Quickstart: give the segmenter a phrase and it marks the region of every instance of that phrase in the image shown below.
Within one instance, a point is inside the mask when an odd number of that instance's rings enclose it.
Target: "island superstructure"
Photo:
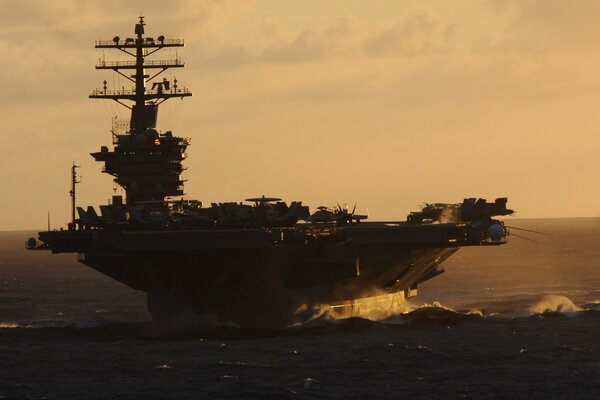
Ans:
[[[184,41],[179,39],[168,39],[161,35],[156,38],[144,36],[145,24],[142,16],[135,28],[136,37],[123,39],[117,36],[111,41],[97,41],[95,47],[99,49],[116,49],[135,59],[126,61],[100,61],[96,68],[112,70],[131,82],[134,87],[128,91],[124,88],[109,90],[105,81],[102,89],[94,90],[89,98],[113,100],[131,110],[130,129],[125,135],[115,135],[114,150],[110,151],[105,145],[100,152],[92,153],[94,159],[105,163],[104,172],[114,176],[117,184],[125,189],[128,202],[133,204],[141,201],[162,200],[167,197],[183,195],[183,182],[180,177],[185,151],[189,143],[189,139],[173,136],[170,131],[160,135],[156,129],[159,104],[171,99],[187,97],[193,94],[186,88],[180,88],[176,78],[172,82],[166,78],[156,80],[169,68],[181,68],[185,65],[179,57],[169,60],[149,60],[150,56],[164,48],[184,47]],[[152,80],[152,87],[147,87]]]
[[[408,215],[405,221],[367,222],[367,217],[345,207],[319,207],[313,214],[301,201],[284,202],[277,198],[261,196],[249,198],[242,202],[211,203],[210,207],[184,197],[183,164],[191,138],[157,130],[159,104],[170,99],[191,96],[190,91],[161,75],[167,69],[184,67],[182,59],[154,60],[151,56],[162,49],[183,46],[184,40],[145,36],[145,20],[141,16],[131,37],[96,42],[96,48],[120,51],[131,58],[126,61],[100,61],[96,69],[112,70],[131,82],[131,88],[108,88],[107,83],[91,93],[90,98],[115,101],[132,110],[129,125],[125,132],[113,131],[112,149],[105,145],[91,154],[125,191],[125,198],[114,195],[109,204],[84,208],[75,206],[75,164],[73,168],[72,201],[78,215],[65,229],[39,232],[39,239],[30,238],[26,245],[30,249],[77,253],[80,262],[133,288],[147,293],[149,310],[157,321],[170,320],[185,312],[214,315],[220,320],[247,326],[279,326],[289,324],[301,309],[307,311],[328,305],[350,309],[361,300],[375,295],[399,293],[405,297],[415,296],[418,285],[443,273],[442,263],[462,246],[496,246],[505,243],[508,232],[499,217],[512,214],[504,197],[488,203],[485,199],[468,198],[456,204],[434,203]]]

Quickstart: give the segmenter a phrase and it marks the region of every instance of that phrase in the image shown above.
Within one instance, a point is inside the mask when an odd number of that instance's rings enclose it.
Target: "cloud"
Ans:
[[[121,36],[128,34],[133,35],[133,26],[140,14],[145,15],[151,31],[166,29],[183,33],[190,33],[194,36],[200,36],[213,31],[217,31],[243,15],[254,2],[253,0],[173,0],[166,2],[147,0],[134,0],[125,2],[118,0],[105,0],[101,2],[70,0],[49,2],[38,0],[17,2],[3,2],[0,17],[0,34],[21,34],[20,41],[43,41],[48,35],[57,34],[87,36],[87,34],[104,35],[115,30],[121,30],[126,26],[126,31],[120,32]],[[7,40],[7,36],[3,35],[0,40]]]
[[[364,22],[352,16],[346,14],[338,16],[330,25],[320,29],[306,29],[292,36],[281,20],[274,21],[271,16],[269,26],[276,29],[270,29],[278,39],[260,51],[257,57],[257,61],[279,62],[286,63],[308,62],[317,60],[348,57],[361,58],[375,56],[402,56],[435,53],[441,53],[450,51],[453,37],[456,30],[456,25],[448,24],[434,14],[426,10],[419,9],[409,12],[396,23],[384,28],[377,25],[368,25]],[[275,33],[286,32],[286,37],[279,36]]]
[[[358,54],[367,27],[361,21],[348,15],[339,15],[328,25],[322,28],[306,29],[294,32],[290,24],[273,13],[267,13],[256,27],[254,33],[236,40],[209,40],[204,36],[196,46],[200,49],[194,56],[201,66],[211,68],[230,68],[243,67],[253,64],[265,63],[284,64],[295,64],[313,62],[342,57],[354,56]]]
[[[290,36],[288,24],[272,12],[270,12],[264,15],[258,29],[258,32],[256,36],[256,42],[264,42],[270,44],[272,44]]]
[[[287,64],[303,63],[345,58],[361,59],[367,57],[402,57],[435,53],[442,54],[451,51],[457,26],[447,23],[430,11],[418,9],[409,12],[396,23],[385,27],[375,24],[370,25],[348,14],[340,14],[329,24],[321,28],[303,29],[294,33],[289,23],[271,12],[264,16],[252,40],[243,40],[233,43],[212,43],[211,48],[204,54],[208,65],[217,66],[221,60],[225,68],[263,62]],[[236,63],[235,55],[239,56]]]
[[[258,61],[290,63],[306,62],[346,55],[353,53],[356,41],[361,39],[359,36],[363,28],[360,21],[348,15],[338,15],[332,24],[321,29],[304,29],[294,36],[289,34],[289,29],[285,28],[282,22],[278,20],[277,31],[280,35],[278,39],[259,52]],[[285,31],[285,35],[280,34]]]
[[[426,54],[436,52],[445,52],[449,50],[450,42],[456,28],[454,25],[448,25],[440,18],[426,10],[416,10],[394,24],[374,34],[366,41],[365,50],[368,55],[375,56],[398,55],[413,55]]]
[[[133,36],[133,28],[141,11],[146,14],[148,34],[172,33],[177,37],[185,37],[188,41],[203,43],[226,25],[237,19],[254,2],[249,0],[205,0],[201,1],[185,0],[173,0],[167,3],[159,2],[106,0],[102,2],[84,2],[73,0],[47,2],[29,1],[3,3],[0,15],[0,79],[3,83],[3,89],[0,93],[0,103],[23,103],[46,102],[51,98],[59,102],[82,97],[89,93],[79,83],[83,81],[90,91],[104,79],[90,68],[102,56],[109,58],[115,54],[93,49],[95,39],[109,39],[116,35],[123,37]],[[222,64],[237,63],[247,57],[243,48],[232,47],[221,53],[218,62]]]
[[[321,58],[328,52],[328,45],[319,34],[311,30],[304,30],[291,42],[267,48],[260,55],[260,59],[267,61],[271,61],[288,63],[293,62],[305,62]]]
[[[505,46],[522,52],[531,53],[565,52],[570,53],[580,51],[599,51],[597,39],[600,35],[600,24],[598,24],[598,15],[600,15],[600,2],[593,0],[582,0],[571,2],[556,0],[503,0],[488,2],[488,6],[499,15],[508,16],[510,21],[505,30],[506,37]]]
[[[386,98],[393,99],[404,106],[412,106],[431,107],[441,105],[467,105],[478,106],[496,104],[510,104],[514,106],[521,104],[538,104],[559,98],[564,100],[571,97],[592,94],[600,89],[600,83],[581,82],[576,75],[572,74],[561,65],[537,65],[528,60],[517,60],[507,57],[494,57],[484,62],[475,59],[440,63],[432,63],[399,76],[396,84],[388,86]]]

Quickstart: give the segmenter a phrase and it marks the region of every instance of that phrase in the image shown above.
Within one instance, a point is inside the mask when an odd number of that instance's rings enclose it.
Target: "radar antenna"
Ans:
[[[135,38],[122,39],[117,35],[112,40],[100,40],[95,42],[95,48],[102,49],[116,49],[136,59],[133,61],[112,61],[100,60],[95,69],[102,70],[112,70],[135,84],[132,89],[119,88],[115,89],[108,89],[106,80],[103,80],[103,88],[94,90],[89,97],[95,99],[108,99],[113,100],[132,111],[130,125],[132,135],[148,128],[156,128],[158,105],[171,98],[177,97],[181,98],[193,95],[187,88],[179,88],[176,81],[172,86],[170,81],[165,78],[160,81],[152,81],[169,68],[183,68],[185,64],[178,55],[172,60],[146,60],[149,56],[165,48],[178,47],[183,47],[185,42],[181,39],[167,39],[162,35],[156,38],[150,37],[144,37],[145,29],[144,17],[140,16],[139,21],[135,26]],[[128,75],[121,70],[133,70],[134,74]],[[153,70],[152,74],[147,74],[145,70]],[[132,101],[134,105],[129,105],[124,101]],[[151,89],[146,87],[151,83]]]

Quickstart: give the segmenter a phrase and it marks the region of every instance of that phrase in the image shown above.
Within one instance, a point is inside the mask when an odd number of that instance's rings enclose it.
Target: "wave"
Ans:
[[[0,321],[0,329],[7,329],[22,328],[25,327],[18,323],[10,321]]]
[[[361,300],[359,306],[352,304],[342,311],[341,305],[332,306],[322,305],[313,311],[313,317],[302,323],[293,325],[293,327],[312,327],[336,324],[349,319],[356,318],[387,324],[434,323],[446,323],[484,318],[496,318],[505,319],[524,318],[533,316],[554,314],[572,318],[577,317],[588,311],[600,311],[600,301],[589,302],[578,306],[569,297],[562,295],[551,294],[540,297],[513,298],[480,303],[475,306],[454,309],[439,302],[418,305],[403,301],[396,297],[390,299],[388,295],[375,297]],[[381,308],[373,307],[375,305],[387,305]]]
[[[295,328],[311,330],[317,328],[335,327],[339,329],[345,325],[353,327],[366,327],[374,324],[379,326],[402,325],[418,325],[437,324],[450,325],[467,321],[481,321],[492,320],[496,321],[520,319],[524,318],[558,316],[565,318],[575,318],[586,315],[598,316],[600,312],[600,301],[595,301],[583,304],[579,306],[566,296],[560,295],[546,295],[536,299],[525,299],[520,301],[510,300],[510,304],[514,307],[505,309],[500,312],[477,308],[469,308],[457,310],[437,302],[431,304],[415,305],[408,304],[406,311],[379,319],[353,316],[348,318],[336,318],[336,316],[326,312],[322,313],[319,317]]]
[[[532,315],[555,313],[562,314],[569,317],[576,317],[580,312],[584,311],[584,309],[574,304],[572,300],[565,296],[559,295],[547,295],[527,309],[527,314]]]
[[[418,314],[423,312],[431,318],[435,318],[435,315],[442,315],[450,313],[454,313],[463,316],[457,319],[466,319],[475,317],[505,319],[526,318],[534,316],[555,315],[560,315],[569,318],[574,318],[583,315],[587,312],[595,312],[600,311],[600,301],[596,301],[578,305],[567,296],[554,294],[550,294],[539,297],[513,298],[503,301],[501,300],[491,301],[487,304],[483,303],[479,303],[477,307],[466,308],[457,310],[444,306],[439,303],[435,303],[432,305],[424,305],[406,314],[407,317],[414,319],[415,312]]]
[[[247,339],[278,336],[290,336],[310,334],[320,334],[342,331],[355,331],[386,328],[387,329],[402,329],[407,325],[450,325],[471,322],[499,321],[524,318],[556,316],[569,319],[587,316],[594,318],[600,316],[600,300],[591,301],[578,305],[565,295],[546,295],[537,298],[511,299],[500,305],[496,303],[482,307],[469,307],[462,309],[454,309],[439,302],[417,305],[406,302],[398,303],[382,312],[366,312],[370,307],[353,307],[357,315],[335,309],[321,308],[314,317],[300,324],[297,323],[284,328],[242,328],[230,323],[222,323],[213,316],[186,315],[171,325],[158,324],[140,321],[120,322],[106,320],[94,321],[88,320],[67,324],[56,321],[0,321],[0,330],[6,329],[6,333],[22,331],[32,335],[41,335],[61,340],[83,339],[105,341],[125,339],[160,340],[235,339]]]
[[[594,300],[594,301],[583,304],[582,307],[583,309],[591,311],[596,311],[600,312],[600,300]]]

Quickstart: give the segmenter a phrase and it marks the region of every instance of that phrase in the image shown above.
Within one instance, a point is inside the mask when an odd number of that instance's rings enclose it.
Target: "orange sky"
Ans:
[[[145,14],[149,36],[185,37],[186,47],[178,53],[188,63],[185,70],[169,70],[195,93],[191,98],[166,102],[159,115],[159,128],[192,137],[185,175],[187,196],[205,201],[235,201],[262,194],[303,201],[312,207],[357,202],[359,212],[369,211],[371,219],[400,219],[423,202],[459,202],[465,197],[509,197],[509,205],[522,217],[600,216],[600,190],[596,180],[599,169],[600,121],[595,111],[600,102],[600,24],[600,1],[451,1],[342,0],[102,1],[55,0],[51,1],[0,1],[0,65],[3,156],[0,160],[0,179],[4,187],[0,202],[0,230],[44,228],[50,210],[54,226],[65,225],[69,217],[69,166],[73,160],[82,165],[79,204],[103,204],[113,193],[111,177],[100,173],[101,167],[88,154],[110,143],[111,116],[121,112],[115,104],[86,98],[105,79],[112,85],[126,84],[108,72],[93,70],[99,57],[122,58],[116,54],[93,49],[93,40],[132,36],[137,15]]]

